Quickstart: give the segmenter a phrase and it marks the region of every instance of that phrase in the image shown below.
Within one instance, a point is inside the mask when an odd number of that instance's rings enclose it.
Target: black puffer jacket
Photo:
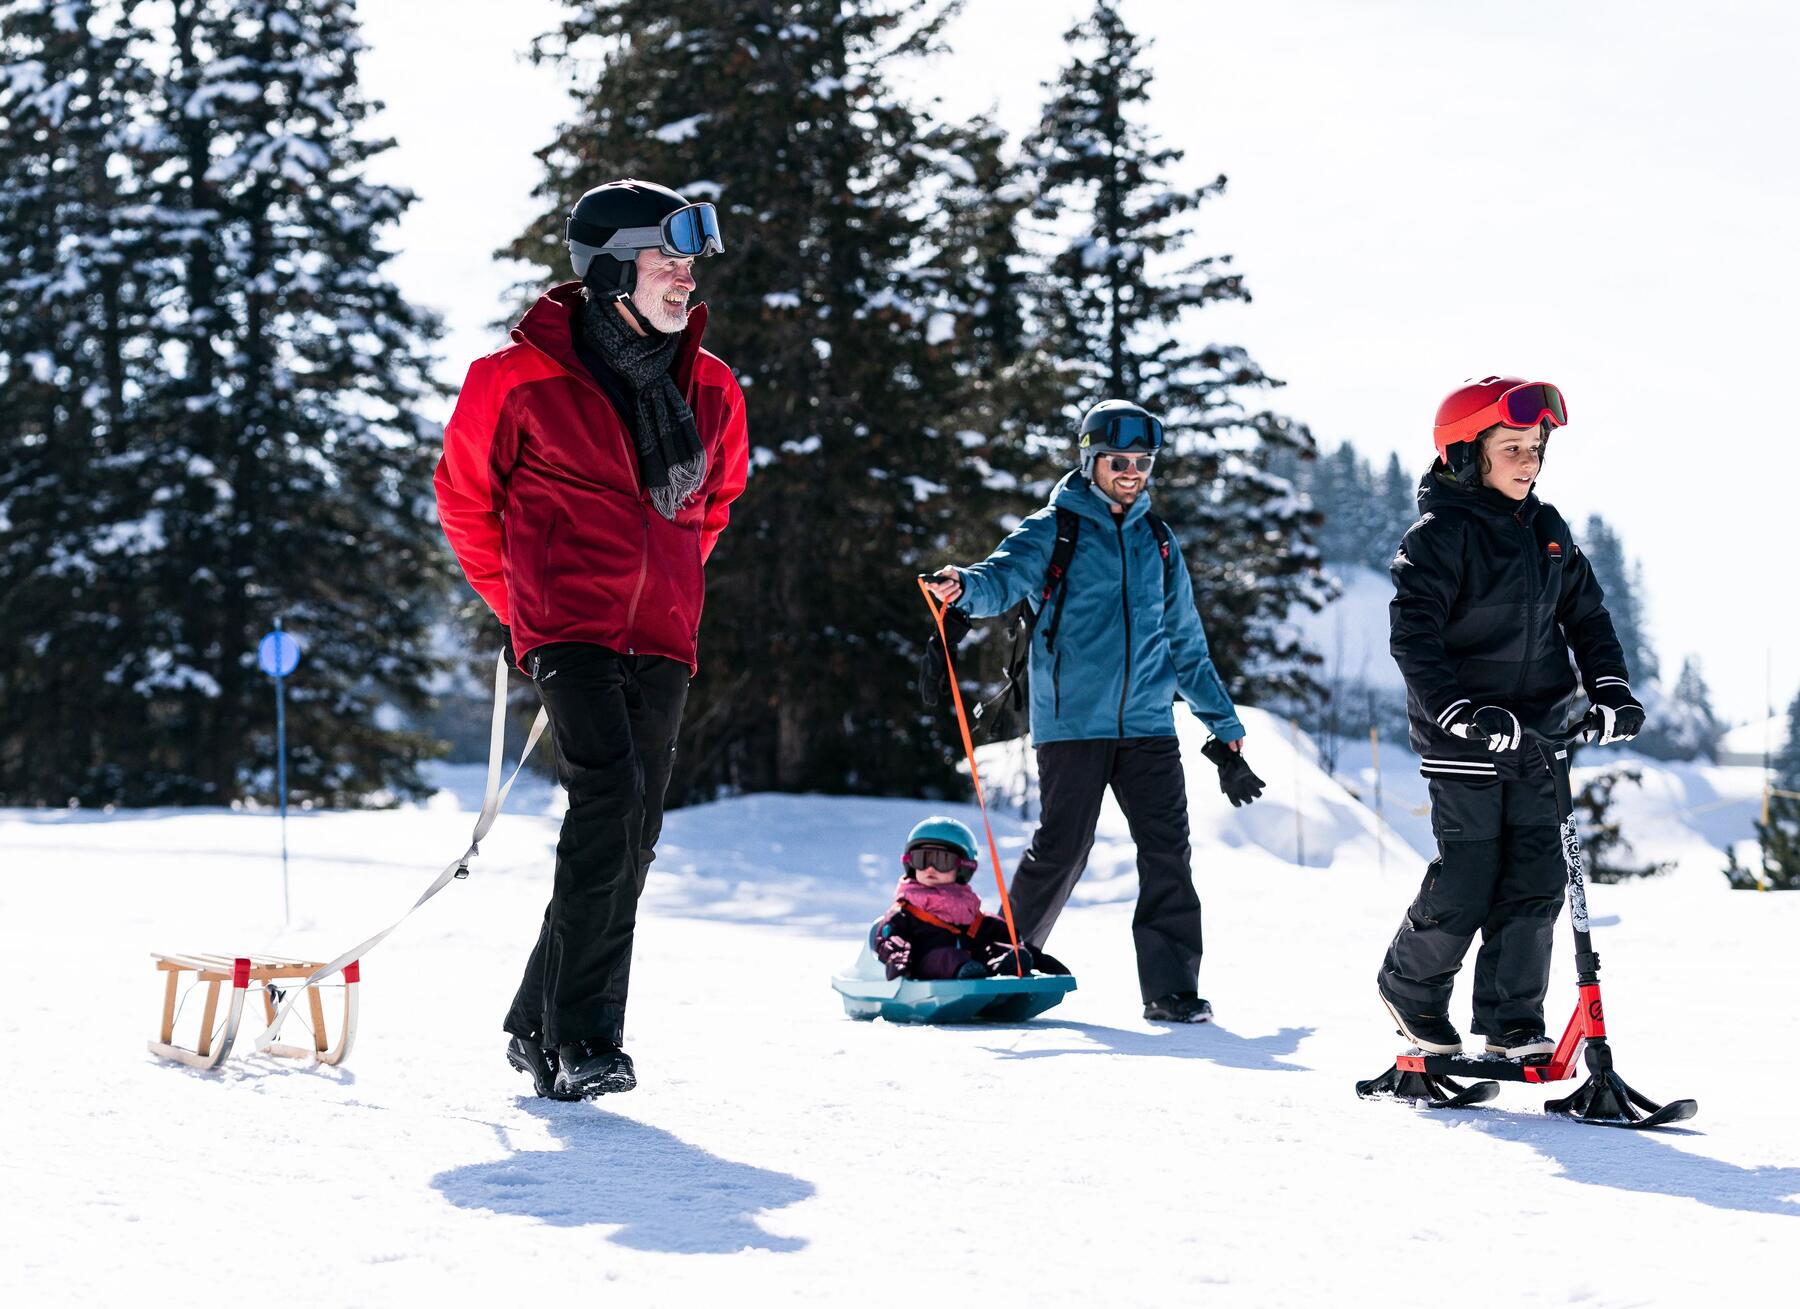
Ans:
[[[1497,705],[1514,713],[1524,727],[1555,734],[1565,727],[1578,685],[1571,654],[1590,699],[1613,705],[1629,698],[1628,671],[1598,582],[1560,514],[1532,493],[1519,503],[1483,486],[1469,491],[1439,476],[1435,466],[1422,480],[1417,496],[1423,516],[1405,535],[1390,568],[1396,591],[1390,607],[1390,647],[1407,685],[1410,738],[1426,776],[1471,778],[1496,775],[1494,758],[1482,742],[1453,737],[1442,726],[1460,706]]]

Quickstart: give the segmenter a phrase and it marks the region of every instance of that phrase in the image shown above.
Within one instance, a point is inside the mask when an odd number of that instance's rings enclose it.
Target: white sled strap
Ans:
[[[483,805],[466,852],[446,866],[406,912],[394,923],[317,969],[301,983],[290,990],[269,1026],[256,1038],[255,1049],[263,1050],[273,1043],[291,1008],[299,1001],[309,987],[362,958],[451,881],[468,875],[468,861],[479,853],[479,844],[491,827],[523,767],[547,725],[547,712],[540,707],[511,776],[501,786],[500,777],[503,766],[507,668],[503,655],[496,659],[494,698],[488,766]]]

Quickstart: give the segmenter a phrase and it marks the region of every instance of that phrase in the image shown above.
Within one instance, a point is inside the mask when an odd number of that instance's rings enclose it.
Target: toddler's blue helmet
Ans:
[[[935,846],[955,851],[960,858],[956,871],[957,881],[966,883],[971,880],[978,864],[979,855],[975,837],[971,829],[959,820],[945,816],[934,816],[921,821],[909,832],[902,863],[910,869],[909,857],[916,848],[924,846]]]

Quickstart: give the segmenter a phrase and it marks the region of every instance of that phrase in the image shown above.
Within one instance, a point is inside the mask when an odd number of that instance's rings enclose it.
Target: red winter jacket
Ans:
[[[693,670],[704,592],[703,565],[729,519],[729,506],[747,484],[748,448],[743,394],[728,366],[699,346],[708,315],[704,304],[693,307],[671,369],[689,404],[709,463],[705,482],[672,522],[661,517],[641,487],[630,431],[574,351],[571,316],[580,310],[580,282],[556,286],[539,300],[511,333],[513,344],[472,364],[446,432],[435,482],[440,521],[469,582],[510,630],[517,655],[553,640],[587,642],[628,654],[658,655],[685,661]]]

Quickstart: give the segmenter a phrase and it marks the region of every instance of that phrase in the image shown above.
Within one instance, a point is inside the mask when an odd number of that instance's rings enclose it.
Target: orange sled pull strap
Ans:
[[[943,622],[944,605],[938,601],[921,577],[917,583],[933,616],[944,650],[953,702],[974,788],[981,811],[992,867],[1011,944],[1013,948],[1016,975],[1022,977],[1023,972],[1018,955],[1019,943],[1005,879],[989,820],[974,754],[971,734]]]

